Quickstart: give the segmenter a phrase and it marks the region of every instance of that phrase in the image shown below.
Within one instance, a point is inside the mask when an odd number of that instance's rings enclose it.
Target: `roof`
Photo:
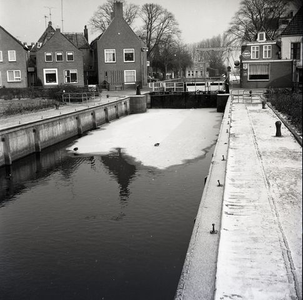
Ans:
[[[83,33],[63,33],[63,35],[79,49],[88,48],[89,48],[89,44],[85,37]]]
[[[22,42],[17,39],[11,34],[1,26],[0,25],[0,29],[1,29],[7,34],[14,40],[23,47],[24,50],[28,51],[28,48],[23,44],[22,43]]]
[[[301,7],[297,13],[292,19],[288,25],[281,34],[283,36],[284,36],[303,35],[303,6],[301,6]]]
[[[31,52],[35,52],[36,51],[40,48],[54,35],[55,31],[56,30],[52,27],[52,23],[50,21],[48,25],[48,26],[42,35],[38,40],[38,41],[31,50]],[[40,45],[38,48],[37,44],[41,44]]]

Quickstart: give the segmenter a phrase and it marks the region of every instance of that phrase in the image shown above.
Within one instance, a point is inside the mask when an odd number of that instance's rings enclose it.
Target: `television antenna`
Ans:
[[[46,19],[49,18],[45,15],[44,14],[45,22],[45,29],[47,27],[47,23]]]
[[[52,16],[51,11],[53,8],[54,8],[56,7],[51,7],[45,6],[44,7],[49,9],[49,17],[50,21],[52,21],[51,16]]]

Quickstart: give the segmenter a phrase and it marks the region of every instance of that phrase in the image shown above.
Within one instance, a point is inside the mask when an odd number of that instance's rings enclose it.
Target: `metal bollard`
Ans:
[[[276,137],[281,137],[281,122],[280,121],[276,121],[275,123],[276,127]]]

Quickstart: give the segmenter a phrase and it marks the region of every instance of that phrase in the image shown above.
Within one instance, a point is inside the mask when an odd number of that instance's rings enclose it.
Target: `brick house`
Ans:
[[[138,84],[142,86],[147,85],[147,60],[146,47],[144,43],[133,31],[124,19],[123,16],[123,4],[118,1],[114,3],[114,11],[112,15],[112,20],[105,32],[98,37],[91,43],[91,47],[93,48],[95,60],[95,68],[97,71],[98,82],[101,86],[105,82],[109,84],[109,88],[113,90],[120,88],[124,89],[133,88]]]
[[[4,28],[0,26],[0,87],[13,88],[23,88],[28,86],[27,71],[28,49],[19,41],[8,32]]]
[[[302,90],[302,73],[303,51],[303,6],[300,9],[287,26],[281,34],[281,53],[282,59],[293,59],[293,78],[294,87],[296,88],[300,87]]]
[[[259,32],[255,42],[249,42],[242,45],[241,50],[240,78],[241,78],[240,84],[242,88],[257,88],[280,87],[292,87],[292,79],[293,65],[291,59],[281,59],[281,46],[279,42],[275,41],[267,40],[265,32]]]
[[[53,29],[51,21],[45,31],[31,51],[31,63],[35,64],[37,77],[36,81],[41,83],[43,87],[52,87],[60,85],[65,85],[84,86],[84,55],[80,48],[78,49],[79,45],[84,46],[83,41],[76,45],[72,42],[78,37],[74,34],[70,34],[66,36],[61,32],[59,28]]]

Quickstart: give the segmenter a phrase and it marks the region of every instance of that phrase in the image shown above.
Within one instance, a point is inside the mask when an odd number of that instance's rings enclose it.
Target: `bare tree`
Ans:
[[[89,24],[93,32],[97,32],[98,31],[102,33],[106,30],[111,21],[111,15],[114,9],[114,4],[115,0],[108,0],[105,4],[98,6],[98,8],[91,19],[90,18]],[[139,9],[139,5],[129,4],[124,0],[120,1],[123,2],[123,16],[126,22],[131,26],[138,15]]]
[[[178,39],[180,34],[180,30],[178,28],[178,24],[173,14],[169,12],[161,6],[157,4],[143,4],[140,15],[143,21],[143,25],[141,33],[141,36],[145,42],[148,49],[148,59],[152,60],[153,52],[157,52],[155,50],[163,45],[167,45],[168,40]]]
[[[260,31],[265,31],[269,39],[274,39],[277,37],[279,26],[279,22],[285,13],[290,4],[295,2],[290,0],[242,0],[240,4],[240,9],[238,10],[233,18],[227,31],[227,34],[235,41],[243,42],[244,41],[251,41],[255,40],[256,34]]]

